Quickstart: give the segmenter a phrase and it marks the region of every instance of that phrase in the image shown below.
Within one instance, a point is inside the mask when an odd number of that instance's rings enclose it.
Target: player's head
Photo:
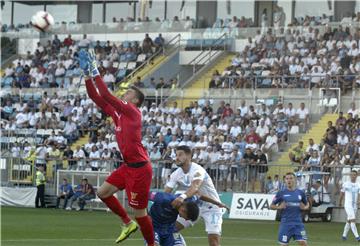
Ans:
[[[199,213],[199,209],[198,205],[194,202],[185,202],[179,207],[178,212],[179,210],[179,215],[183,218],[187,220],[195,221],[198,219]]]
[[[287,172],[289,173],[286,173],[285,178],[285,182],[287,186],[288,189],[292,189],[295,188],[295,174],[291,172]]]
[[[145,96],[141,90],[134,86],[130,86],[129,88],[122,97],[122,101],[123,100],[127,102],[130,102],[134,104],[138,107],[140,107],[142,104],[145,98]]]
[[[181,167],[190,163],[191,161],[191,149],[187,146],[183,145],[176,147],[176,165],[180,167]]]
[[[357,176],[358,176],[358,172],[357,171],[353,169],[351,172],[350,177],[351,175],[351,182],[354,182],[352,183],[356,182]]]

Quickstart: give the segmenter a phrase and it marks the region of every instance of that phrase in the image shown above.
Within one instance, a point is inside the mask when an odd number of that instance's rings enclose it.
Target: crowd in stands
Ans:
[[[249,38],[243,48],[232,60],[231,65],[223,71],[215,71],[209,85],[210,88],[247,88],[258,87],[287,88],[340,87],[343,93],[350,89],[360,87],[360,28],[354,29],[351,32],[349,27],[344,28],[340,26],[334,30],[327,26],[325,33],[320,34],[318,29],[310,27],[305,31],[301,33],[300,31],[281,28],[279,34],[274,34],[271,28],[264,35],[258,29],[257,34],[254,38]]]
[[[112,23],[92,23],[93,28],[98,28],[104,32],[117,31],[127,31],[145,29],[155,29],[152,31],[164,30],[164,31],[169,29],[174,30],[186,30],[194,27],[195,21],[188,16],[181,21],[178,16],[174,16],[173,19],[166,19],[162,20],[158,17],[155,17],[153,21],[148,17],[141,19],[140,17],[135,20],[133,17],[121,18],[112,17]],[[18,32],[22,31],[31,30],[32,32],[32,26],[30,22],[25,24],[16,24],[18,25],[10,24],[1,24],[0,27],[1,32]],[[67,29],[75,31],[75,32],[81,30],[81,26],[78,26],[76,22],[67,22],[64,21],[60,22],[56,22],[52,28],[54,32],[63,31]]]
[[[79,87],[81,72],[77,60],[77,51],[81,48],[93,47],[97,57],[99,69],[105,81],[111,89],[114,87],[115,83],[119,82],[134,69],[145,61],[157,50],[163,48],[165,40],[160,33],[154,40],[146,34],[142,44],[136,41],[132,42],[126,41],[119,43],[102,42],[98,41],[94,42],[85,34],[81,40],[74,40],[70,34],[64,40],[60,40],[56,34],[52,40],[50,40],[44,45],[38,42],[36,50],[32,55],[29,51],[26,56],[17,59],[5,69],[2,81],[2,87],[22,88],[59,88],[69,90],[77,89]]]
[[[355,166],[359,169],[360,163],[360,109],[356,107],[355,103],[352,103],[349,110],[346,112],[340,112],[336,122],[329,121],[325,133],[320,143],[315,143],[311,138],[306,149],[303,142],[299,142],[297,146],[290,150],[289,157],[290,161],[298,165],[301,165],[302,170],[330,172],[335,181],[337,191],[339,191],[340,185],[340,181],[343,175],[350,172],[350,168],[346,169],[340,168],[346,166],[350,167]],[[315,180],[321,177],[319,176],[315,176]],[[328,182],[330,177],[327,177],[326,182]]]
[[[205,165],[212,178],[223,181],[228,174],[228,162],[233,158],[231,179],[242,177],[239,164],[235,159],[246,156],[246,149],[250,150],[250,159],[247,163],[254,164],[256,154],[266,154],[266,162],[270,160],[273,152],[277,152],[283,143],[287,141],[288,132],[294,126],[299,126],[303,131],[308,127],[309,113],[303,102],[297,110],[290,102],[286,108],[281,102],[271,107],[264,104],[255,106],[247,105],[243,100],[240,107],[235,109],[223,101],[216,111],[212,108],[211,102],[192,102],[185,110],[180,110],[175,102],[169,106],[152,104],[141,108],[143,115],[143,144],[147,149],[154,164],[155,186],[165,182],[172,169],[176,167],[173,162],[175,146],[185,144],[194,149],[194,160]],[[32,151],[33,147],[28,143],[15,143],[12,147],[12,156],[26,158],[35,153],[37,164],[45,164],[51,160],[68,160],[68,168],[74,170],[110,170],[120,165],[121,156],[115,139],[113,126],[86,95],[66,98],[60,97],[55,93],[49,97],[45,91],[39,104],[31,99],[26,102],[16,103],[12,97],[4,97],[3,104],[1,108],[1,129],[6,137],[6,132],[14,132],[20,129],[37,129],[37,135],[41,131],[46,131],[36,149]],[[75,151],[67,147],[85,134],[89,134],[89,141],[83,146],[76,146]],[[222,186],[228,186],[226,181]],[[237,149],[236,156],[233,148]],[[57,166],[61,169],[61,162]]]

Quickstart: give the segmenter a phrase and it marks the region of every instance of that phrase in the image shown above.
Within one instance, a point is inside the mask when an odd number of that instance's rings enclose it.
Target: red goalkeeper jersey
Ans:
[[[111,116],[115,125],[115,133],[117,142],[125,162],[129,164],[141,162],[149,162],[149,158],[146,150],[141,142],[142,138],[141,129],[142,131],[141,113],[139,109],[133,104],[122,100],[116,97],[109,92],[107,87],[100,76],[96,76],[95,79],[96,85],[99,91],[99,95],[91,79],[86,80],[86,86],[89,96],[107,115]]]

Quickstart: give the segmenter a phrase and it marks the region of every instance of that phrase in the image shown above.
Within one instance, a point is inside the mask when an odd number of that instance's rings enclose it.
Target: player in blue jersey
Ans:
[[[278,240],[281,245],[287,245],[292,237],[299,245],[306,246],[307,244],[307,237],[303,222],[302,221],[302,214],[301,210],[305,210],[309,209],[309,204],[307,200],[304,192],[296,188],[295,181],[295,174],[291,173],[287,173],[285,177],[286,189],[278,192],[274,198],[270,208],[274,210],[283,210],[281,214],[281,220],[278,237]]]
[[[178,197],[182,195],[180,194],[174,195],[174,194],[162,192],[150,192],[149,199],[153,204],[150,209],[150,214],[154,228],[155,234],[155,244],[162,246],[182,246],[186,245],[186,244],[182,236],[178,233],[176,233],[176,229],[175,225],[178,215],[186,220],[196,221],[199,215],[199,208],[197,204],[202,202],[200,200],[209,202],[223,208],[229,209],[226,205],[216,201],[206,196],[199,196],[201,197],[193,196],[188,198],[183,201],[185,202],[179,205],[173,201]]]

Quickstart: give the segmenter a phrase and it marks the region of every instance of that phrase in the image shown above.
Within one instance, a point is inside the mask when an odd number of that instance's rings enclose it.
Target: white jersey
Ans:
[[[358,195],[360,192],[360,186],[358,183],[346,182],[342,185],[341,193],[342,192],[346,193],[345,194],[345,198],[344,207],[347,208],[352,208],[356,209],[357,207]]]
[[[192,162],[188,173],[184,173],[183,169],[179,168],[172,173],[169,180],[166,185],[168,187],[174,189],[177,184],[178,186],[177,190],[187,190],[191,185],[194,180],[201,180],[203,181],[199,189],[199,193],[202,195],[205,195],[215,200],[220,202],[219,196],[215,188],[211,178],[208,174],[205,169],[196,163]],[[204,207],[210,205],[203,201],[199,207]]]

